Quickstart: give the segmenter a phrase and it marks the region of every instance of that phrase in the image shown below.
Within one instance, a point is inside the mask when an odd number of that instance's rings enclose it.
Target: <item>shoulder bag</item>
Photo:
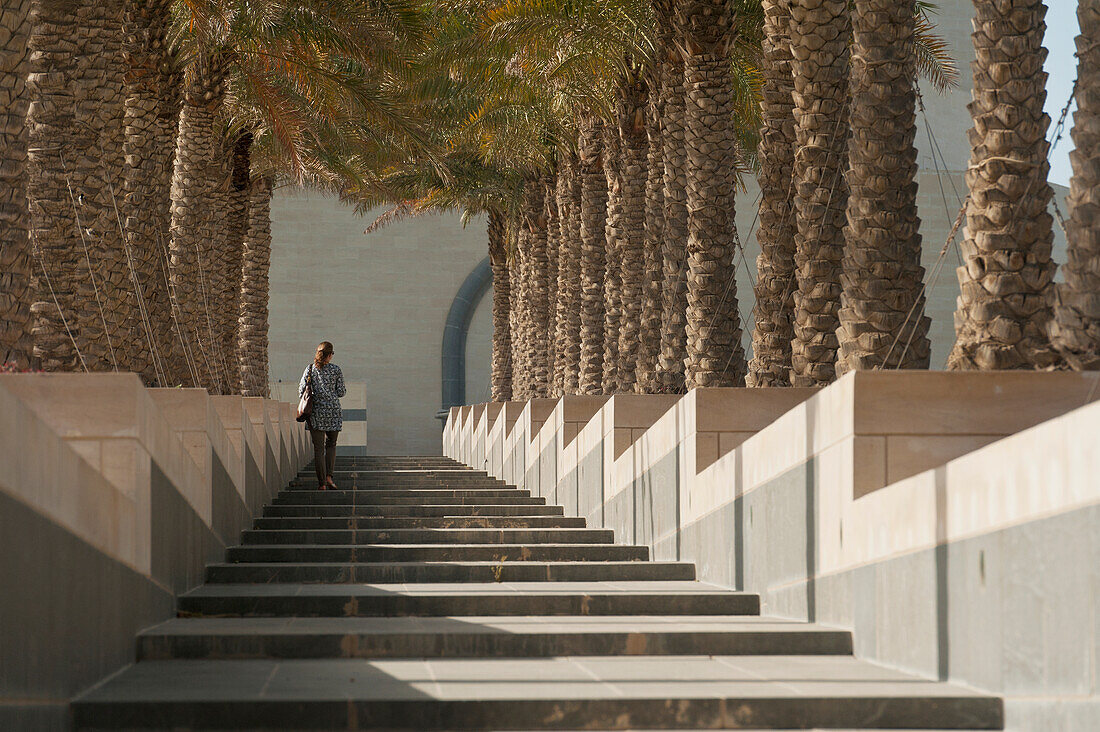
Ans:
[[[307,376],[305,389],[301,396],[298,404],[296,421],[301,422],[307,422],[313,411],[313,405],[312,380],[313,366],[311,363]]]

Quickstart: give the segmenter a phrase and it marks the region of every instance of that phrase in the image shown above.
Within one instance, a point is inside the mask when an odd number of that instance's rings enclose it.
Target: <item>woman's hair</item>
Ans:
[[[332,342],[324,341],[318,345],[314,359],[314,363],[316,367],[320,368],[323,364],[326,358],[335,352]]]

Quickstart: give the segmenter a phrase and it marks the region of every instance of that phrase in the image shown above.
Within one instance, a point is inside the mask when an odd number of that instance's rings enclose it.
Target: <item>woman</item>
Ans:
[[[303,395],[308,383],[313,392],[313,409],[308,423],[314,447],[316,472],[319,490],[336,489],[332,476],[335,466],[337,438],[342,427],[342,411],[339,400],[346,392],[343,376],[340,368],[331,362],[334,354],[333,344],[326,341],[318,345],[314,359],[304,372],[299,387],[299,398]]]

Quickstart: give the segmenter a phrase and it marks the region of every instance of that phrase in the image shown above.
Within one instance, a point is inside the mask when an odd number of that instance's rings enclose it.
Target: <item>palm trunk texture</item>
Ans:
[[[179,359],[179,339],[174,327],[168,289],[167,258],[171,212],[171,184],[180,101],[179,92],[180,76],[175,70],[167,36],[172,3],[167,0],[128,0],[126,7],[124,48],[127,68],[124,100],[126,165],[122,203],[127,247],[134,263],[152,350],[142,371],[145,382],[176,386],[190,381],[187,372],[175,373],[168,368]]]
[[[34,284],[34,360],[47,371],[91,370],[102,371],[125,368],[133,361],[144,331],[135,319],[136,303],[114,203],[122,188],[113,181],[121,173],[122,89],[121,7],[116,1],[90,4],[36,3],[35,23],[30,42],[32,65],[27,87],[32,100],[28,115],[31,220],[36,261]]]
[[[563,181],[559,192],[558,207],[561,225],[561,246],[559,255],[558,272],[557,357],[555,363],[555,381],[561,394],[577,394],[580,358],[581,276],[581,246],[580,231],[581,185],[579,175],[579,160],[571,155],[563,161],[559,174]]]
[[[760,172],[758,178],[761,191],[757,237],[761,250],[757,260],[756,304],[753,337],[753,357],[748,366],[747,385],[754,387],[790,386],[792,327],[792,293],[794,285],[795,217],[792,202],[792,178],[795,152],[794,83],[792,71],[789,0],[763,0],[764,14],[762,112],[763,126],[759,148]]]
[[[24,369],[30,365],[33,348],[30,305],[32,274],[32,256],[29,229],[27,150],[28,142],[26,119],[29,102],[26,79],[30,69],[28,43],[31,31],[32,0],[13,0],[0,9],[0,37],[4,38],[0,51],[0,364],[10,363]]]
[[[843,172],[847,169],[849,44],[851,33],[848,0],[824,0],[815,4],[791,3],[791,47],[797,121],[794,198],[797,230],[795,240],[796,288],[793,293],[794,323],[791,384],[800,387],[826,385],[834,380],[838,344],[836,334],[841,286],[840,281],[848,191]]]
[[[493,329],[491,373],[492,399],[495,403],[512,400],[512,350],[509,318],[510,298],[509,271],[507,257],[506,229],[503,215],[493,210],[489,216],[488,230],[489,250],[493,280],[493,302],[492,307]]]
[[[607,206],[605,228],[604,313],[604,345],[602,366],[601,393],[614,394],[619,391],[619,332],[622,315],[622,238],[623,234],[621,184],[621,146],[617,125],[605,123],[602,129],[602,144],[604,152],[604,171],[607,183]]]
[[[619,87],[617,116],[620,147],[619,166],[619,207],[618,246],[620,254],[621,289],[620,304],[621,314],[618,329],[618,345],[617,392],[632,393],[636,391],[637,366],[640,349],[641,321],[646,295],[646,217],[647,153],[646,116],[649,86],[639,70],[625,78]]]
[[[662,310],[663,260],[661,248],[664,235],[664,197],[662,143],[660,127],[659,78],[651,78],[651,92],[646,111],[646,129],[647,139],[646,158],[647,174],[645,187],[644,295],[640,317],[635,386],[636,393],[657,393],[660,388],[656,378],[657,362],[660,349]]]
[[[226,247],[217,254],[217,266],[222,274],[215,280],[219,283],[218,302],[218,320],[220,347],[229,365],[227,372],[227,391],[232,394],[241,393],[242,387],[238,348],[244,242],[250,225],[249,208],[251,192],[251,157],[252,135],[244,134],[237,139],[232,156],[232,170],[228,203],[228,221]]]
[[[532,178],[525,186],[524,223],[527,246],[527,272],[528,291],[526,302],[527,341],[526,348],[529,375],[528,398],[540,398],[549,394],[548,357],[549,340],[547,328],[549,323],[548,312],[549,279],[547,222],[545,214],[545,178]]]
[[[687,199],[689,218],[687,297],[687,358],[685,376],[685,388],[743,386],[746,366],[742,344],[735,275],[736,225],[734,215],[736,177],[736,118],[729,48],[733,40],[733,12],[729,0],[693,0],[680,3],[678,11],[688,53],[685,68],[686,103]]]
[[[931,320],[925,314],[920,225],[917,209],[916,116],[916,78],[913,48],[916,9],[914,0],[855,0],[853,16],[854,45],[852,58],[851,123],[848,217],[843,265],[837,373],[880,368],[927,369],[930,361],[930,342],[927,335]]]
[[[1073,169],[1068,200],[1067,238],[1068,242],[1067,261],[1063,268],[1065,283],[1059,287],[1056,308],[1055,343],[1070,366],[1076,370],[1100,370],[1100,233],[1100,0],[1079,0],[1077,14],[1081,32],[1077,39],[1078,73],[1077,109],[1072,134],[1076,151],[1070,156]]]
[[[1047,182],[1048,170],[1046,133],[1050,120],[1044,113],[1046,73],[1042,69],[1047,53],[1043,46],[1045,7],[1041,0],[1017,0],[1011,3],[976,0],[973,39],[975,51],[973,100],[970,107],[974,125],[970,132],[971,156],[966,178],[970,194],[963,246],[963,265],[957,269],[961,289],[955,316],[956,342],[948,361],[949,370],[996,370],[1046,368],[1059,360],[1046,335],[1053,316],[1048,290],[1056,269],[1051,257],[1053,219],[1047,210],[1053,193]]]
[[[557,206],[558,181],[559,177],[556,173],[545,178],[543,208],[546,225],[547,249],[547,284],[546,323],[545,330],[547,343],[546,366],[546,390],[544,396],[551,397],[559,396],[555,383],[557,352],[557,342],[555,338],[557,320],[558,276],[561,241],[561,230],[560,217]]]
[[[659,107],[661,111],[662,153],[664,172],[664,238],[662,244],[663,266],[663,295],[661,340],[657,375],[660,391],[664,393],[683,392],[686,351],[686,317],[687,301],[686,278],[686,253],[688,234],[688,215],[686,195],[685,97],[683,61],[673,43],[676,1],[672,0],[654,0],[658,29],[658,59],[661,81]]]
[[[217,118],[225,93],[224,59],[216,57],[198,59],[189,69],[180,118],[172,186],[171,257],[171,284],[184,334],[184,344],[190,354],[191,367],[198,375],[198,385],[223,394],[227,389],[226,357],[217,336],[216,295],[213,252],[226,248],[228,232],[228,195],[230,168],[226,160],[226,146],[217,125]],[[176,367],[181,371],[188,367],[181,364]]]
[[[248,209],[248,229],[243,241],[242,272],[238,326],[239,339],[237,348],[241,385],[241,394],[245,396],[268,396],[269,388],[268,343],[269,316],[269,276],[271,253],[271,221],[270,216],[273,182],[270,176],[257,176],[250,181]]]
[[[606,263],[606,225],[608,192],[602,145],[603,121],[588,117],[582,122],[580,135],[581,227],[581,303],[580,356],[578,392],[582,394],[596,395],[603,393],[603,373],[605,302],[604,291]]]

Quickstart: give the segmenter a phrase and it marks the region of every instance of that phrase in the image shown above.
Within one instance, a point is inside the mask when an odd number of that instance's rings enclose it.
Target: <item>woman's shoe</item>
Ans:
[[[318,490],[323,491],[327,490],[327,483],[320,483],[317,489]]]
[[[326,485],[333,490],[337,490],[337,487],[333,480],[333,479],[330,475],[326,479]]]

